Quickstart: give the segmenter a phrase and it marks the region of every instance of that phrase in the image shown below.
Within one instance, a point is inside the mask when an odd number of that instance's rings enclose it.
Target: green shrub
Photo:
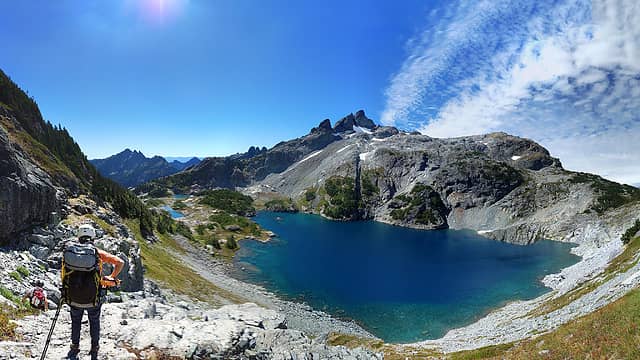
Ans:
[[[220,250],[221,248],[220,242],[219,241],[215,235],[213,235],[204,242],[208,245],[214,246],[213,247],[216,249]]]
[[[225,244],[227,248],[232,250],[238,248],[238,245],[235,239],[235,237],[234,235],[230,235],[227,239],[226,244]]]
[[[9,276],[15,280],[19,282],[22,281],[22,277],[19,272],[13,271],[9,273]]]
[[[307,202],[310,202],[316,199],[316,192],[314,188],[308,188],[305,192],[305,197],[304,197]]]
[[[204,224],[198,224],[196,227],[196,233],[201,236],[203,236],[204,235],[207,228],[208,227]]]
[[[0,286],[0,295],[9,300],[17,304],[21,304],[21,298],[8,289],[2,286]]]
[[[30,274],[29,270],[25,267],[21,265],[16,268],[16,271],[24,277],[28,277]]]
[[[640,219],[637,219],[634,224],[633,226],[626,230],[624,234],[622,235],[621,239],[624,244],[628,244],[633,238],[638,231],[640,231]]]
[[[407,208],[403,208],[405,209],[393,209],[390,214],[393,219],[396,220],[401,221],[405,220],[409,209]]]

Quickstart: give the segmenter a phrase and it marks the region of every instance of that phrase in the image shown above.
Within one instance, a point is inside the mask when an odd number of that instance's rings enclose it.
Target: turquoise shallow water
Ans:
[[[165,210],[170,214],[172,218],[176,219],[184,217],[184,214],[180,213],[182,212],[177,211],[168,205],[161,206],[163,207],[161,208]]]
[[[441,337],[447,330],[468,324],[510,300],[535,298],[548,290],[539,281],[544,275],[555,272],[578,261],[580,257],[570,254],[571,245],[549,241],[541,241],[529,246],[519,246],[486,239],[471,231],[440,230],[436,231],[424,231],[392,226],[375,222],[334,222],[314,215],[259,212],[254,220],[265,228],[273,231],[279,236],[269,243],[245,241],[235,259],[236,276],[248,281],[262,285],[287,299],[307,302],[313,307],[341,317],[354,319],[372,333],[389,342],[405,343]]]

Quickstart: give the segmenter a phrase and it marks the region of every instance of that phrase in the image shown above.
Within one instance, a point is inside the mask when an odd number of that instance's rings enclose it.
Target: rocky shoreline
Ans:
[[[242,298],[270,309],[274,309],[285,316],[288,326],[314,336],[322,337],[331,332],[335,332],[367,338],[376,338],[353,321],[345,321],[334,317],[322,311],[316,310],[306,304],[292,301],[284,300],[260,286],[238,280],[232,276],[232,264],[216,259],[197,249],[186,238],[179,236],[175,237],[181,247],[185,249],[185,255],[174,251],[173,255],[195,270],[200,275],[217,286]]]

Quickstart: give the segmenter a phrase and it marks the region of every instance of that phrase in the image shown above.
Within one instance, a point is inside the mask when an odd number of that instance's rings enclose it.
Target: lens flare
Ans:
[[[135,4],[139,15],[147,22],[160,25],[173,21],[181,14],[188,1],[189,0],[136,0]]]

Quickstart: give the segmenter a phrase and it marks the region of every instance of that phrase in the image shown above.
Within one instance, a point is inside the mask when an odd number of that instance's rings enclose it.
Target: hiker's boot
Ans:
[[[98,360],[98,355],[99,347],[92,347],[89,353],[90,357],[91,360]]]
[[[78,355],[80,352],[80,350],[79,345],[75,344],[71,344],[69,352],[67,354],[67,359],[72,360],[76,360],[78,359]]]

